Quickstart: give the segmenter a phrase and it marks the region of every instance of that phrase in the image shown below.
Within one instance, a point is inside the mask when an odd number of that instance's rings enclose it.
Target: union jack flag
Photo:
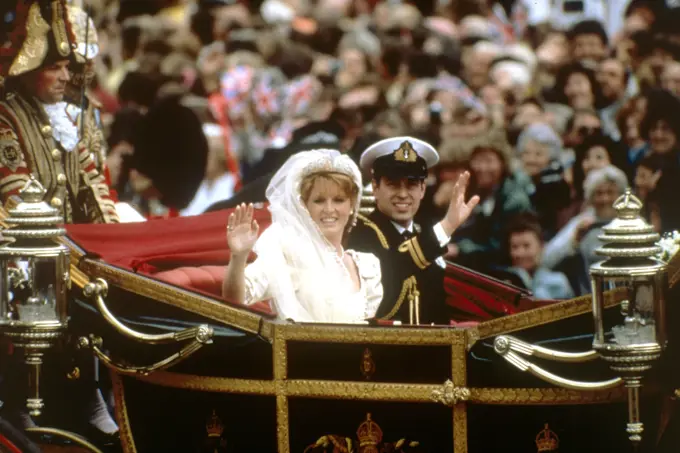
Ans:
[[[515,30],[504,9],[500,4],[496,3],[492,9],[492,12],[488,18],[491,25],[491,32],[496,43],[503,44],[510,44],[515,42]]]
[[[286,90],[285,105],[285,114],[289,117],[296,117],[306,113],[314,99],[319,95],[321,88],[320,83],[313,76],[305,75],[294,80],[289,84]]]
[[[253,69],[247,66],[237,66],[223,73],[220,82],[222,95],[226,101],[229,114],[232,118],[243,113],[247,107],[250,94],[252,88],[254,72]]]
[[[252,97],[256,112],[262,117],[269,117],[278,115],[281,111],[281,102],[279,89],[275,85],[272,75],[267,73],[262,73],[253,90]]]

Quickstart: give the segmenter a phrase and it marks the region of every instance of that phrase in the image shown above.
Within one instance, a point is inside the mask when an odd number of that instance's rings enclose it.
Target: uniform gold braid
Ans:
[[[49,25],[43,18],[40,12],[40,6],[37,1],[30,7],[26,25],[26,37],[17,55],[14,59],[11,65],[8,73],[10,77],[17,76],[33,70],[39,67],[44,60],[48,52],[48,40],[45,38],[50,29]]]
[[[416,266],[422,270],[426,269],[430,263],[425,260],[424,256],[421,249],[419,254],[419,249],[414,246],[414,238],[404,242],[398,247],[398,251],[404,253],[408,251]]]
[[[392,318],[398,311],[401,307],[404,301],[410,294],[417,285],[417,281],[415,276],[411,276],[404,280],[400,294],[395,305],[390,312],[386,315],[380,318],[382,320],[388,320]]]
[[[64,6],[60,0],[52,0],[52,7],[53,15],[52,24],[52,28],[56,44],[57,52],[63,57],[67,57],[71,51],[65,23],[65,14]]]
[[[431,263],[425,257],[425,256],[420,245],[417,237],[412,237],[414,238],[410,239],[412,249],[427,268]]]
[[[66,187],[58,184],[57,177],[59,173],[65,172],[68,179],[77,167],[77,157],[67,153],[65,157],[66,165],[52,159],[45,159],[45,156],[51,156],[51,152],[57,145],[52,137],[44,137],[40,131],[45,125],[49,125],[49,119],[43,110],[19,96],[15,96],[5,101],[7,114],[19,130],[14,130],[20,138],[21,148],[26,163],[32,174],[37,178],[47,191],[45,199],[50,200],[55,197],[61,201],[64,216],[67,223],[72,221],[69,215],[69,210],[65,208],[69,203],[66,194]]]
[[[90,100],[88,108],[78,116],[77,126],[80,130],[83,120],[85,123],[83,129],[84,132],[82,140],[86,148],[97,157],[93,160],[98,171],[102,171],[106,156],[106,144],[103,132],[96,122],[94,115],[94,107],[91,100]]]
[[[387,240],[384,234],[377,225],[362,214],[358,214],[358,218],[364,222],[366,226],[367,226],[375,231],[381,244],[385,249],[389,249],[389,245]]]

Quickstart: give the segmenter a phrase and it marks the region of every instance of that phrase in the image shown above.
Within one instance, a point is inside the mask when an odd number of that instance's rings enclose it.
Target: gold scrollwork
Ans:
[[[367,380],[371,380],[376,370],[375,360],[374,362],[371,351],[368,347],[363,352],[360,366],[360,370],[363,377]]]
[[[493,405],[551,405],[596,404],[620,402],[625,400],[627,393],[625,387],[621,386],[612,389],[589,391],[582,391],[558,388],[471,388],[469,401],[473,403]]]
[[[456,387],[451,380],[447,380],[442,386],[441,388],[433,391],[431,397],[433,401],[452,407],[461,402],[469,401],[471,394],[470,389],[463,387]]]

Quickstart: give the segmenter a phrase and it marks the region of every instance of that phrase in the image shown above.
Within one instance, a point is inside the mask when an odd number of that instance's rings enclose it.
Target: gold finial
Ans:
[[[23,201],[31,203],[38,203],[43,201],[46,191],[43,186],[39,183],[33,175],[31,175],[29,180],[19,192],[20,197]]]
[[[628,219],[635,219],[639,216],[643,206],[642,202],[636,196],[632,194],[631,189],[627,188],[624,194],[619,197],[614,203],[613,207],[617,212],[619,218]]]
[[[539,432],[536,437],[535,441],[537,448],[537,452],[546,452],[557,451],[559,446],[559,437],[553,431],[549,429],[548,423],[546,423],[543,430]]]
[[[410,141],[404,141],[397,150],[394,151],[394,156],[396,161],[405,162],[415,162],[418,156],[411,144]]]
[[[602,227],[603,234],[599,235],[598,239],[604,244],[595,251],[600,256],[617,259],[620,268],[622,258],[632,259],[639,264],[639,258],[652,259],[662,251],[661,247],[657,244],[660,238],[659,234],[655,232],[653,226],[647,223],[641,214],[643,203],[632,193],[630,189],[626,189],[625,193],[616,199],[612,206],[617,211],[617,216],[608,224]]]

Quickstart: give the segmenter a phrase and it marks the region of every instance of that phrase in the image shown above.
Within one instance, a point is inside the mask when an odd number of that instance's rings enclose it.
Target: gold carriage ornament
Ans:
[[[659,243],[660,237],[640,215],[643,206],[641,201],[628,190],[613,203],[618,216],[603,228],[603,234],[598,237],[605,244],[595,252],[606,259],[590,267],[592,290],[592,306],[594,321],[593,350],[580,353],[567,353],[529,344],[510,336],[500,336],[495,339],[494,350],[516,367],[560,387],[581,390],[606,389],[624,384],[628,391],[629,418],[627,428],[629,438],[636,446],[642,440],[643,424],[640,419],[639,393],[644,375],[659,358],[666,346],[666,294],[668,286],[666,263],[660,259],[663,251]],[[553,374],[527,361],[519,354],[564,362],[583,362],[600,358],[609,363],[610,367],[619,377],[603,382],[583,382],[566,379]],[[605,302],[614,293],[624,293],[620,306],[622,319],[614,325],[605,327],[604,314]]]
[[[8,226],[1,230],[0,256],[0,335],[15,347],[23,350],[26,364],[29,370],[29,388],[26,405],[31,416],[40,416],[44,405],[40,392],[41,368],[45,351],[55,346],[64,338],[69,326],[70,253],[68,248],[61,243],[66,232],[60,211],[52,207],[44,201],[46,191],[38,181],[32,177],[18,194],[20,199],[17,205],[8,211],[9,217],[4,220]],[[94,335],[79,338],[78,347],[88,348],[108,366],[123,374],[147,374],[175,365],[206,345],[212,343],[213,329],[204,324],[174,332],[159,334],[145,334],[131,329],[119,321],[104,303],[108,287],[104,280],[98,279],[83,286],[83,295],[92,300],[104,318],[120,333],[146,344],[172,343],[191,340],[177,352],[153,364],[144,366],[132,366],[117,363],[102,351],[102,339]],[[60,429],[40,426],[26,429],[30,433],[55,435],[66,438],[78,445],[96,453],[100,453],[99,449],[81,437]]]
[[[54,346],[63,336],[68,326],[67,291],[70,282],[69,271],[69,249],[55,241],[66,233],[60,225],[63,221],[59,211],[43,201],[45,190],[35,179],[31,179],[20,192],[20,202],[8,212],[9,216],[5,222],[10,226],[2,231],[4,243],[0,248],[0,281],[3,289],[0,293],[0,334],[17,348],[23,349],[25,361],[29,368],[29,391],[26,404],[31,416],[39,416],[44,405],[39,391],[40,375],[44,352]]]

